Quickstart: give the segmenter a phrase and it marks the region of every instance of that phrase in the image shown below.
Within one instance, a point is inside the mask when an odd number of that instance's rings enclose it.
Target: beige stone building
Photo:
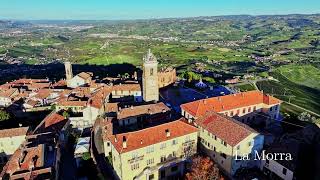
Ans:
[[[267,125],[271,123],[279,120],[279,113],[281,101],[278,99],[269,95],[263,94],[263,92],[258,91],[254,91],[242,92],[240,93],[223,96],[209,98],[191,102],[181,105],[181,112],[183,116],[190,120],[194,120],[203,115],[207,112],[216,112],[236,119],[241,122],[246,123],[255,123],[260,120]]]
[[[255,155],[256,153],[260,154],[262,150],[264,142],[264,136],[260,134],[248,126],[233,119],[216,113],[209,113],[194,121],[194,124],[199,128],[200,149],[204,152],[210,157],[228,174],[232,176],[236,173],[239,168],[244,167],[260,167],[260,161],[255,159]],[[247,156],[251,159],[245,160],[238,160],[244,157]]]
[[[150,48],[147,54],[143,59],[143,74],[142,78],[143,94],[143,100],[147,102],[154,101],[159,101],[159,93],[158,74],[158,63],[156,57],[151,53]]]
[[[104,143],[105,155],[110,157],[115,171],[119,179],[125,180],[140,179],[146,180],[171,178],[176,179],[183,176],[185,169],[186,160],[196,152],[197,140],[197,128],[186,123],[180,120],[175,121],[137,131],[113,135],[109,134],[104,134]]]
[[[158,73],[158,80],[159,88],[162,88],[170,85],[176,82],[177,78],[176,73],[176,69],[172,68],[168,68],[164,69],[161,69]]]
[[[14,153],[25,140],[25,138],[29,130],[29,128],[27,127],[22,127],[18,128],[6,129],[0,130],[0,164],[6,163],[11,155]]]

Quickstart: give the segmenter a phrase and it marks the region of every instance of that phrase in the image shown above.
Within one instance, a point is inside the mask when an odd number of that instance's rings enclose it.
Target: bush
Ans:
[[[5,111],[1,110],[0,111],[0,121],[3,121],[11,119],[10,118],[10,114]]]

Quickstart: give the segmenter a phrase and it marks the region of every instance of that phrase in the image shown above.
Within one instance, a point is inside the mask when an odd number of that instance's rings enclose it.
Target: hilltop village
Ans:
[[[104,178],[129,180],[136,179],[183,179],[186,173],[190,172],[194,157],[199,155],[209,157],[219,168],[218,178],[236,178],[241,172],[250,173],[245,169],[254,169],[265,176],[287,179],[293,179],[296,175],[299,148],[302,143],[293,137],[277,141],[277,134],[269,130],[279,126],[282,120],[280,110],[281,100],[260,91],[250,91],[197,99],[181,104],[177,108],[172,106],[161,94],[159,89],[169,88],[178,84],[175,68],[169,68],[159,71],[157,59],[149,50],[143,58],[142,78],[135,73],[127,77],[95,79],[93,72],[84,72],[74,75],[71,62],[65,62],[65,72],[66,78],[54,83],[47,79],[20,79],[0,85],[0,106],[9,111],[21,114],[46,110],[51,112],[41,122],[34,127],[25,127],[21,124],[14,128],[0,130],[0,161],[3,165],[0,179],[69,179],[68,173],[73,172],[71,164],[75,164],[74,169],[80,168],[85,160],[92,159],[93,163]],[[257,156],[262,157],[262,152],[265,158],[256,159]],[[70,146],[73,152],[68,156]],[[303,140],[304,132],[303,130],[300,135]],[[199,85],[203,84],[200,79]]]

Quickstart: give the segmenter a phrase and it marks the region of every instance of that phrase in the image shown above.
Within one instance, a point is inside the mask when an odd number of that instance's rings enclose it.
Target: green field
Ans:
[[[234,87],[239,89],[239,90],[243,92],[248,91],[255,90],[257,89],[253,86],[255,85],[249,84],[246,84],[242,85],[235,85]]]
[[[284,101],[290,102],[297,105],[314,112],[320,114],[320,90],[303,85],[297,78],[294,82],[288,79],[284,76],[278,71],[277,70],[274,72],[270,73],[270,75],[277,79],[280,82],[272,81],[266,81],[258,82],[257,85],[259,89],[264,91],[266,93],[271,94],[280,99]],[[297,65],[297,67],[294,67],[290,68],[294,71],[297,70],[298,72],[299,68]]]
[[[295,83],[313,88],[320,89],[320,69],[317,68],[311,65],[285,65],[287,66],[282,66],[276,70],[278,72],[285,77],[291,81]]]

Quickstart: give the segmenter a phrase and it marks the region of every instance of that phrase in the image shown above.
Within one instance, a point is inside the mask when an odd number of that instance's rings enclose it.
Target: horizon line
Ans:
[[[249,16],[253,17],[270,16],[281,16],[300,15],[320,15],[320,11],[319,13],[300,13],[278,14],[234,14],[218,15],[198,16],[188,16],[182,17],[184,16],[170,17],[157,17],[151,18],[153,17],[147,18],[137,18],[129,19],[131,18],[125,19],[127,18],[111,19],[98,19],[100,18],[94,19],[50,19],[52,18],[44,19],[32,19],[34,18],[29,19],[9,18],[4,18],[0,17],[0,20],[7,21],[131,21],[148,20],[152,20],[171,19],[182,19],[208,17],[219,17],[238,16]]]

